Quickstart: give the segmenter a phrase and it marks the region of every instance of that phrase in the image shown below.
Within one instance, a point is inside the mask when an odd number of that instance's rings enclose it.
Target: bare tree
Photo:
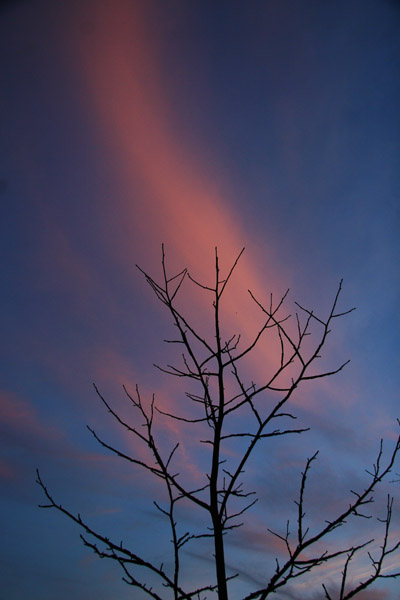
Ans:
[[[302,382],[331,376],[342,370],[349,360],[330,370],[320,372],[315,369],[335,319],[345,316],[355,309],[339,312],[337,306],[342,285],[341,281],[327,316],[323,317],[298,304],[294,318],[282,315],[287,293],[275,304],[272,295],[266,305],[249,290],[255,306],[263,315],[263,323],[252,340],[243,347],[238,334],[223,339],[221,331],[221,302],[243,250],[225,277],[221,276],[217,249],[215,255],[215,279],[212,285],[201,284],[185,269],[172,276],[168,275],[163,247],[162,262],[162,279],[160,283],[139,268],[159,301],[166,307],[178,336],[165,342],[182,348],[181,363],[158,368],[165,373],[189,381],[193,388],[186,392],[188,402],[194,405],[196,416],[165,412],[153,399],[145,401],[137,387],[134,395],[124,387],[127,399],[137,412],[138,422],[127,423],[95,387],[98,396],[116,421],[150,452],[148,460],[129,455],[104,441],[93,429],[88,428],[99,443],[114,454],[154,475],[165,488],[168,500],[166,504],[155,502],[156,509],[168,520],[171,533],[173,565],[171,569],[158,565],[120,543],[116,543],[92,528],[88,522],[56,502],[38,473],[38,482],[47,498],[44,508],[56,508],[80,526],[82,542],[102,558],[109,558],[121,566],[125,582],[143,591],[156,600],[161,600],[162,591],[175,600],[205,599],[208,592],[221,600],[227,600],[231,591],[230,581],[240,574],[228,576],[225,555],[225,534],[241,525],[240,519],[257,501],[255,493],[243,486],[243,474],[257,446],[270,438],[304,433],[308,429],[275,425],[294,421],[296,417],[286,405]],[[389,495],[382,523],[382,541],[376,554],[369,551],[374,540],[367,537],[363,542],[333,549],[326,541],[330,534],[353,519],[373,518],[367,508],[374,502],[374,491],[393,467],[400,448],[399,436],[388,458],[384,460],[382,440],[375,464],[367,473],[369,478],[363,490],[350,490],[347,508],[312,532],[306,519],[305,490],[312,463],[317,459],[318,451],[307,460],[299,482],[295,535],[291,537],[289,520],[285,531],[268,530],[286,547],[286,558],[277,560],[269,573],[261,574],[265,582],[242,600],[264,600],[292,581],[313,572],[317,567],[339,558],[343,561],[341,580],[334,594],[326,582],[321,592],[327,600],[348,600],[379,579],[400,577],[400,571],[384,570],[384,561],[400,548],[400,541],[390,542],[389,535],[394,500]],[[204,484],[196,488],[189,487],[174,469],[174,461],[179,450],[179,442],[165,453],[157,441],[154,425],[158,417],[173,419],[184,427],[201,426],[205,433],[199,440],[199,448],[207,449],[210,457],[209,469],[204,474]],[[182,583],[181,564],[186,557],[185,549],[201,538],[211,538],[214,548],[215,580],[192,590]],[[193,326],[178,304],[184,282],[197,287],[198,293],[210,296],[213,311],[212,336],[209,340]],[[269,334],[277,342],[277,366],[259,383],[247,382],[245,364],[259,348],[261,340]],[[181,531],[176,515],[177,506],[185,500],[203,516],[204,532]],[[370,573],[361,581],[352,584],[351,569],[355,557],[364,553],[370,558]],[[222,457],[223,446],[240,438],[244,449],[240,457],[229,464]],[[252,418],[241,421],[247,425],[244,431],[232,428],[231,416],[246,412]],[[161,587],[152,589],[147,581],[158,578]]]

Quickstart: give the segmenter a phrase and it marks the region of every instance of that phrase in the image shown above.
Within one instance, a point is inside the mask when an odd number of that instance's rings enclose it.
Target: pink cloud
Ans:
[[[170,264],[189,267],[191,271],[200,281],[207,282],[213,279],[214,246],[219,245],[225,273],[230,266],[248,237],[229,201],[230,191],[223,192],[206,174],[204,165],[192,158],[194,153],[178,137],[175,131],[174,117],[167,108],[168,104],[158,63],[157,49],[153,36],[149,36],[146,27],[146,16],[141,5],[124,1],[112,6],[104,2],[98,2],[92,7],[99,27],[94,35],[79,46],[79,62],[85,82],[91,95],[94,121],[106,137],[110,153],[109,158],[121,183],[123,201],[115,199],[116,212],[111,218],[119,221],[121,231],[130,230],[130,238],[122,235],[115,241],[117,254],[128,269],[132,268],[132,240],[136,248],[142,244],[146,253],[151,253],[153,265],[159,260],[154,253],[161,240],[165,241]],[[259,298],[265,293],[263,280],[267,279],[269,288],[283,290],[282,276],[271,262],[267,241],[262,240],[263,276],[260,277],[261,264],[257,267],[250,252],[243,257],[235,278],[236,282],[225,302],[226,320],[227,327],[239,329],[243,335],[250,337],[256,330],[262,317],[248,299],[247,289],[251,288]],[[198,294],[191,300],[204,311],[211,303],[210,298]],[[259,245],[254,239],[253,246],[257,250]],[[137,189],[138,180],[144,192]],[[141,194],[147,201],[139,201]],[[149,244],[149,235],[154,244]]]
[[[362,600],[386,600],[390,598],[390,593],[385,589],[369,589],[361,591],[357,595],[357,599]],[[335,591],[337,588],[337,595],[339,592],[339,588],[336,586],[327,586],[327,588],[331,594],[335,597]],[[321,596],[319,593],[314,596],[312,596],[310,600],[314,599],[319,600]],[[357,582],[353,583],[356,587]],[[352,589],[350,585],[348,589]]]
[[[65,433],[47,419],[43,419],[29,400],[20,398],[15,394],[5,390],[0,390],[0,425],[4,432],[4,446],[10,448],[17,447],[19,452],[16,458],[9,459],[3,458],[0,462],[0,477],[7,479],[19,479],[25,475],[26,463],[22,463],[18,457],[20,452],[25,451],[30,460],[37,461],[33,468],[42,464],[44,453],[48,464],[54,461],[67,460],[63,463],[66,468],[68,463],[78,465],[86,464],[92,468],[100,469],[102,473],[109,473],[115,476],[114,459],[99,452],[87,452],[73,440],[68,439]]]
[[[0,390],[0,423],[11,429],[46,440],[59,440],[63,435],[54,427],[44,423],[39,417],[32,405],[26,400],[21,399],[15,394],[6,390]]]
[[[92,36],[81,36],[76,45],[76,69],[86,88],[88,114],[103,145],[100,154],[113,172],[118,186],[109,214],[101,204],[104,240],[121,269],[131,278],[137,256],[143,256],[147,265],[159,265],[159,242],[166,241],[167,260],[173,270],[188,266],[192,274],[202,282],[211,283],[214,276],[214,245],[220,246],[222,273],[226,274],[244,243],[249,236],[231,202],[232,191],[227,181],[214,182],[207,165],[215,160],[209,156],[199,157],[190,140],[177,134],[176,117],[165,92],[165,76],[160,67],[160,49],[146,26],[149,7],[144,3],[133,3],[126,0],[113,4],[102,1],[87,3],[80,11],[89,10],[95,26]],[[271,240],[252,239],[239,264],[223,303],[223,329],[227,338],[234,333],[240,333],[244,342],[251,340],[263,322],[263,315],[247,295],[249,287],[259,299],[268,302],[271,289],[282,293],[290,279],[290,274],[275,262],[276,251]],[[49,266],[56,277],[51,283],[60,289],[68,289],[80,311],[84,308],[90,316],[90,302],[100,297],[107,313],[117,311],[116,300],[62,230],[56,226],[49,214],[46,223],[46,234],[41,256],[44,270]],[[106,379],[132,386],[141,380],[120,353],[99,348],[79,348],[75,357],[66,358],[56,346],[49,351],[38,344],[34,351],[69,386],[75,385],[73,374],[76,362],[84,363],[90,370],[89,378],[100,382]],[[279,341],[272,334],[263,341],[258,352],[245,366],[249,378],[254,376],[259,381],[265,380],[279,359]],[[184,304],[192,309],[195,325],[202,327],[210,312],[212,298],[187,285],[184,290]],[[299,402],[318,412],[323,407],[300,390]],[[174,408],[173,396],[158,394],[167,409]]]
[[[15,476],[15,470],[12,465],[5,460],[4,459],[0,459],[0,479],[13,479]]]

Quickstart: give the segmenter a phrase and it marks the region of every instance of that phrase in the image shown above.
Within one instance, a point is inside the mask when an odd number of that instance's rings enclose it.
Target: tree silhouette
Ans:
[[[267,305],[249,291],[255,307],[263,316],[263,323],[252,340],[242,347],[240,336],[235,334],[225,339],[221,331],[221,302],[243,251],[239,255],[226,276],[221,276],[217,249],[215,255],[215,279],[212,285],[201,284],[185,269],[172,276],[168,275],[163,247],[162,256],[162,279],[160,283],[138,267],[158,299],[166,307],[178,337],[165,342],[182,348],[180,364],[157,368],[165,373],[188,381],[192,387],[186,393],[187,400],[194,406],[196,417],[167,412],[157,405],[153,396],[149,401],[144,400],[137,386],[134,395],[125,388],[126,397],[139,417],[133,425],[122,418],[95,386],[98,396],[119,425],[148,449],[149,459],[130,455],[107,443],[92,428],[88,428],[102,446],[131,464],[152,473],[165,488],[168,500],[166,504],[154,502],[156,508],[169,523],[172,546],[172,569],[154,563],[120,542],[113,541],[92,528],[87,521],[55,501],[38,472],[37,480],[47,498],[44,508],[55,508],[81,526],[83,543],[100,557],[112,559],[122,567],[124,581],[158,600],[167,597],[176,600],[206,599],[207,593],[221,600],[233,597],[230,581],[241,576],[238,572],[228,576],[225,555],[225,535],[242,524],[239,519],[258,501],[255,492],[245,488],[243,474],[258,445],[271,438],[303,433],[309,429],[284,426],[297,418],[288,407],[288,403],[302,382],[328,377],[340,372],[349,360],[329,371],[317,371],[316,367],[335,319],[343,317],[355,309],[339,312],[337,308],[342,282],[339,286],[328,315],[323,317],[298,304],[294,318],[282,315],[288,292],[275,304],[271,295]],[[285,531],[279,532],[266,521],[266,529],[283,544],[286,552],[263,577],[265,582],[242,600],[264,600],[295,579],[306,576],[334,559],[342,559],[342,572],[335,591],[325,582],[321,592],[327,600],[348,600],[379,579],[400,577],[400,571],[384,570],[384,560],[400,548],[400,541],[391,542],[389,536],[394,498],[388,495],[385,515],[380,520],[383,531],[379,550],[370,551],[372,541],[365,530],[365,542],[333,547],[329,542],[330,534],[352,520],[359,522],[372,518],[367,509],[374,500],[374,491],[391,470],[400,448],[399,436],[389,457],[384,461],[382,440],[375,464],[367,473],[369,478],[363,490],[351,490],[344,510],[312,531],[306,518],[305,490],[310,470],[319,452],[309,457],[299,479],[295,533],[292,537],[289,520]],[[161,416],[178,422],[180,426],[202,428],[203,434],[198,441],[200,450],[207,450],[210,460],[203,484],[196,488],[190,487],[175,470],[174,461],[179,450],[178,442],[166,453],[158,442],[155,421]],[[191,590],[181,580],[181,564],[187,556],[186,549],[201,538],[211,538],[216,580]],[[212,335],[208,338],[199,332],[177,303],[185,281],[212,298]],[[246,366],[265,336],[272,336],[277,345],[277,366],[258,383],[247,381]],[[192,505],[202,517],[203,532],[181,531],[176,512],[181,502]],[[370,572],[362,581],[352,582],[351,571],[353,557],[366,554],[370,562]],[[236,440],[243,450],[239,458],[223,459],[223,446]],[[158,579],[160,586],[150,587],[149,579]],[[232,419],[239,416],[234,427]],[[237,422],[246,429],[238,429]]]

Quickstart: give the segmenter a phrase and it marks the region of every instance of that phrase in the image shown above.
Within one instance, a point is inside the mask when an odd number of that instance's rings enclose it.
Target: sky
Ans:
[[[78,528],[55,510],[38,509],[45,496],[35,481],[37,467],[55,499],[93,525],[157,562],[169,561],[168,529],[152,503],[164,499],[157,483],[100,447],[86,428],[87,423],[112,444],[135,453],[143,451],[114,423],[94,392],[93,381],[121,415],[134,419],[121,386],[134,390],[136,383],[147,400],[153,392],[161,408],[191,412],[179,383],[152,367],[180,359],[162,340],[171,335],[171,324],[136,265],[160,279],[162,243],[171,275],[186,267],[201,282],[213,281],[216,245],[224,274],[245,247],[226,294],[224,332],[250,338],[260,324],[260,312],[248,297],[248,288],[260,299],[280,298],[289,287],[286,313],[294,314],[296,301],[322,315],[328,314],[340,280],[344,280],[339,309],[358,309],[335,322],[322,362],[334,368],[351,358],[347,367],[333,378],[304,384],[289,406],[310,433],[271,441],[257,453],[245,476],[260,498],[244,525],[226,539],[230,572],[240,571],[241,578],[231,583],[231,600],[238,600],[259,586],[282,550],[267,528],[285,532],[287,518],[293,519],[301,471],[307,458],[319,449],[319,457],[311,472],[307,498],[311,528],[348,504],[352,489],[363,489],[382,437],[387,457],[398,433],[399,402],[400,130],[400,3],[394,0],[221,1],[147,0],[14,0],[0,4],[0,74],[1,330],[0,427],[1,529],[0,568],[3,597],[12,600],[143,598],[123,582],[117,566],[100,560],[80,542]],[[160,444],[166,452],[173,440],[181,441],[177,465],[195,480],[207,468],[203,449],[183,423],[160,421]],[[334,586],[343,567],[338,561],[278,597],[311,600],[321,597],[322,581]],[[209,332],[210,300],[201,291],[185,284],[181,306],[194,323]],[[201,542],[186,552],[184,578],[201,584],[212,571],[211,550]],[[394,496],[393,539],[400,539],[400,484],[387,479],[376,496],[376,513],[382,516],[388,492]],[[280,349],[270,341],[247,367],[250,376],[262,378]],[[372,520],[338,533],[338,543],[354,543],[381,532]],[[397,582],[385,580],[358,597],[365,600],[400,599]],[[198,528],[200,516],[184,508],[181,527]],[[351,572],[355,581],[362,577],[369,560],[361,559]],[[400,570],[400,552],[387,565]],[[229,448],[232,462],[241,448]]]

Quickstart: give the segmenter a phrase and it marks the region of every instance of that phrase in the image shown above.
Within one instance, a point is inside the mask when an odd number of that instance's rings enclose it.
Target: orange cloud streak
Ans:
[[[113,237],[111,250],[118,256],[119,263],[130,275],[137,258],[157,265],[160,242],[165,240],[168,262],[179,269],[187,265],[196,278],[207,284],[213,283],[214,245],[220,248],[223,277],[249,237],[229,200],[230,192],[226,182],[213,182],[205,167],[193,158],[197,153],[177,134],[179,118],[169,104],[165,82],[167,74],[161,72],[159,42],[149,24],[149,4],[124,0],[112,3],[102,0],[85,4],[94,26],[92,34],[80,38],[77,45],[78,72],[86,87],[89,107],[99,139],[104,140],[102,151],[121,189],[109,203],[109,213],[103,216],[110,230],[108,219],[120,234]],[[278,265],[272,264],[271,241],[251,238],[250,249],[243,256],[224,300],[224,329],[228,338],[234,333],[241,333],[243,341],[252,339],[262,324],[262,314],[248,297],[247,288],[251,289],[257,298],[268,302],[266,295],[271,290],[283,292],[291,277]],[[265,381],[267,374],[279,360],[279,340],[271,336],[260,348],[250,366],[249,377]],[[195,325],[205,323],[205,310],[210,308],[211,298],[195,289],[187,293],[185,306],[195,315]],[[79,19],[85,19],[84,7],[80,7]]]
[[[169,108],[163,84],[163,76],[158,67],[157,42],[146,28],[145,3],[121,1],[117,3],[97,2],[91,6],[95,27],[93,35],[82,39],[78,47],[80,68],[90,95],[96,126],[105,137],[109,153],[108,158],[122,186],[124,201],[114,199],[114,205],[123,230],[128,227],[132,232],[130,240],[123,242],[121,237],[116,241],[118,256],[132,269],[134,246],[136,255],[154,255],[154,248],[158,251],[161,241],[165,241],[172,265],[187,266],[200,281],[209,282],[213,276],[214,246],[219,246],[225,274],[248,237],[241,224],[239,215],[234,211],[225,197],[217,189],[202,166],[189,157],[194,155],[177,136],[174,130],[174,116]],[[270,289],[283,291],[280,278],[270,262],[267,242],[252,240],[254,248],[253,256],[245,253],[235,276],[234,287],[225,300],[225,323],[228,330],[252,338],[262,321],[260,312],[247,297],[248,287],[260,298],[265,297],[265,284]],[[264,372],[266,355],[270,360],[276,359],[276,345],[263,347],[264,359],[259,366]],[[263,278],[254,256],[263,252]],[[200,312],[205,308],[204,302],[196,297],[192,302]],[[206,298],[208,308],[212,299]]]

